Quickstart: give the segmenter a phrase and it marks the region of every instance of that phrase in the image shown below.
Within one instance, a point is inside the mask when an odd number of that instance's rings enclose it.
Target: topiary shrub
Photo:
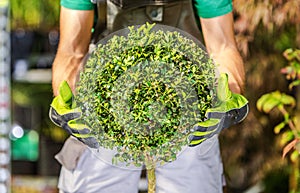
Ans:
[[[92,134],[98,139],[101,146],[110,149],[116,149],[118,153],[113,157],[112,163],[123,162],[137,166],[146,165],[148,173],[150,189],[154,189],[155,177],[154,168],[158,165],[175,160],[178,152],[187,145],[187,137],[196,123],[204,120],[206,110],[212,106],[215,94],[214,88],[216,83],[214,62],[209,58],[198,40],[177,29],[160,25],[150,24],[140,26],[133,26],[115,33],[101,40],[89,57],[80,76],[77,86],[75,99],[82,112],[85,120],[81,120],[92,129]]]

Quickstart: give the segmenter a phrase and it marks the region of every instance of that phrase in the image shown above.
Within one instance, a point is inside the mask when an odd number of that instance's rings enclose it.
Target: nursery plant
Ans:
[[[77,120],[91,129],[90,135],[97,139],[101,147],[116,150],[114,157],[110,160],[113,164],[140,167],[145,165],[148,176],[148,193],[155,193],[155,168],[167,162],[174,161],[178,153],[185,149],[192,139],[195,146],[205,140],[205,136],[211,136],[222,129],[220,124],[226,122],[235,123],[240,117],[237,108],[243,107],[242,119],[248,112],[247,99],[229,92],[227,75],[220,75],[221,83],[217,88],[216,66],[200,42],[188,34],[176,28],[148,23],[144,25],[129,27],[112,34],[101,40],[89,57],[80,75],[76,88],[75,102],[82,112],[82,120]],[[211,112],[212,118],[207,117],[207,112],[215,107],[216,113]],[[195,131],[195,124],[198,129],[192,138],[190,134]],[[206,131],[207,127],[213,131]],[[231,103],[226,103],[232,99]]]
[[[288,62],[287,66],[281,69],[281,73],[285,74],[287,80],[290,81],[289,89],[297,94],[289,95],[285,93],[279,91],[275,91],[270,93],[265,94],[258,99],[257,104],[257,109],[266,113],[270,113],[273,109],[277,109],[281,113],[283,117],[283,121],[276,126],[275,125],[274,132],[277,134],[281,134],[281,138],[280,143],[284,148],[283,149],[282,156],[283,158],[289,155],[290,161],[292,168],[290,171],[289,185],[290,193],[296,193],[300,192],[299,185],[300,178],[299,171],[300,133],[300,111],[299,96],[300,74],[300,50],[296,49],[287,49],[283,54]]]
[[[92,128],[92,134],[98,138],[100,146],[111,149],[116,149],[118,153],[113,157],[113,163],[124,162],[138,167],[145,164],[149,178],[155,179],[154,167],[176,159],[176,155],[187,142],[187,137],[193,125],[200,121],[204,121],[206,110],[212,106],[215,93],[213,88],[216,84],[215,65],[200,45],[176,31],[166,30],[160,26],[152,24],[146,24],[138,27],[133,26],[118,32],[100,41],[85,65],[84,70],[80,75],[80,81],[78,82],[75,101],[82,109],[85,124]],[[151,187],[151,180],[148,186]]]

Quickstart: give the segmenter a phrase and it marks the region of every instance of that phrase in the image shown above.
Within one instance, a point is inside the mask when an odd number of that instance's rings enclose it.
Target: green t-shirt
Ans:
[[[232,0],[193,0],[194,5],[196,12],[197,13],[199,17],[206,18],[210,18],[220,16],[228,13],[232,11]],[[62,6],[70,9],[81,10],[90,10],[94,9],[94,4],[89,0],[61,0],[61,4]]]
[[[80,10],[90,10],[94,9],[94,4],[89,0],[61,0],[61,6],[62,6],[69,9]]]
[[[206,18],[210,18],[219,16],[224,15],[232,11],[232,0],[193,0],[193,4],[197,13],[199,17]]]

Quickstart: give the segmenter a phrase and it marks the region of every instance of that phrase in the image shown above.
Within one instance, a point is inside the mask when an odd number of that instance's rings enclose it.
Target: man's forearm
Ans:
[[[52,85],[54,97],[58,95],[58,90],[60,83],[64,80],[66,80],[71,86],[73,91],[76,81],[76,79],[80,69],[80,65],[82,61],[83,57],[79,55],[77,56],[73,54],[68,53],[64,53],[60,50],[57,54],[53,64],[52,71]]]
[[[93,10],[83,11],[76,10],[72,10],[62,7],[61,6],[60,19],[60,40],[58,50],[53,64],[52,71],[52,82],[53,92],[55,96],[58,95],[58,88],[61,82],[65,79],[69,84],[73,91],[74,90],[77,76],[79,72],[82,60],[85,56],[88,51],[91,35],[91,31],[93,23],[94,14]]]
[[[208,52],[218,65],[218,68],[221,73],[227,73],[229,78],[229,84],[231,91],[237,93],[241,93],[243,89],[245,77],[244,64],[236,45],[234,33],[233,28],[233,18],[232,13],[228,13],[228,14],[214,18],[206,19],[200,19],[202,26],[203,34]]]

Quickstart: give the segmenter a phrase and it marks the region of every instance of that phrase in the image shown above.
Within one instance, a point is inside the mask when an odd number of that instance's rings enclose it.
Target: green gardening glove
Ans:
[[[206,120],[198,123],[194,126],[193,131],[188,138],[189,142],[189,146],[195,146],[200,144],[207,139],[221,132],[223,129],[239,123],[245,119],[249,111],[249,107],[247,99],[243,96],[239,94],[232,93],[229,88],[228,83],[228,74],[221,74],[218,81],[217,94],[218,101],[216,107],[208,109],[206,113]]]
[[[63,81],[60,85],[59,90],[59,95],[54,98],[51,104],[49,112],[49,116],[52,122],[58,126],[63,128],[65,130],[70,134],[75,137],[82,142],[92,148],[98,148],[99,144],[96,139],[96,138],[90,135],[91,129],[87,126],[79,122],[82,115],[80,108],[76,107],[76,103],[73,100],[73,94],[67,82]]]

